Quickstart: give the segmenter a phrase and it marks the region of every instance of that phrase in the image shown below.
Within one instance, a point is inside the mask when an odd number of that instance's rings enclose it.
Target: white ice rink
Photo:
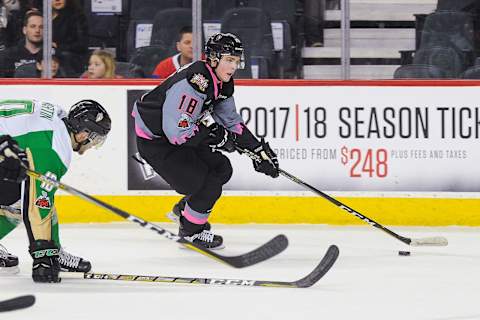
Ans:
[[[282,253],[273,259],[245,269],[233,269],[192,251],[180,249],[173,243],[150,231],[128,223],[99,225],[61,225],[62,244],[68,251],[88,258],[93,263],[93,272],[173,276],[212,277],[291,281],[304,276],[316,265],[330,243],[340,247],[340,258],[327,275],[311,288],[301,289],[249,287],[232,287],[130,282],[99,280],[68,279],[59,284],[34,284],[30,276],[31,260],[27,253],[27,240],[23,226],[13,232],[2,242],[10,251],[20,256],[21,274],[14,276],[0,277],[0,300],[26,294],[36,294],[37,302],[32,308],[0,314],[0,320],[39,320],[108,319],[112,320],[171,319],[243,320],[248,319],[308,319],[429,320],[457,320],[480,319],[480,228],[391,228],[396,232],[409,237],[446,236],[450,242],[447,247],[413,248],[372,227],[287,226],[283,225],[267,226],[252,225],[230,226],[216,226],[215,230],[224,236],[227,247],[221,254],[239,254],[250,250],[279,233],[284,233],[290,239],[290,246]],[[411,250],[411,256],[398,256],[398,250]],[[176,231],[173,224],[165,224],[171,231]]]

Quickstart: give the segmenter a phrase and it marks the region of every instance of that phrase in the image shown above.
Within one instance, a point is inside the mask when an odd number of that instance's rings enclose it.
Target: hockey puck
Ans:
[[[410,251],[398,251],[398,254],[401,256],[409,256],[411,254]]]

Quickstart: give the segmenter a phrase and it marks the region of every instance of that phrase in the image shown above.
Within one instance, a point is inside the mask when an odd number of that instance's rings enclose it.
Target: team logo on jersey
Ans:
[[[177,126],[180,128],[185,129],[190,127],[193,122],[193,120],[188,114],[184,113],[181,116]]]
[[[195,74],[194,74],[190,80],[190,81],[192,84],[196,84],[201,91],[204,92],[208,86],[209,80],[207,80],[203,74],[197,73]]]
[[[50,209],[51,207],[51,202],[49,198],[47,193],[44,191],[42,191],[42,195],[39,196],[35,201],[35,206],[36,206],[41,209]]]

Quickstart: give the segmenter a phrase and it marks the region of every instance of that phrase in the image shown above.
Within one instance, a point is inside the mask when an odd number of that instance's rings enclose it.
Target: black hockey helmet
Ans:
[[[111,128],[111,120],[106,110],[97,102],[93,100],[81,100],[73,105],[70,109],[67,116],[64,120],[69,130],[70,131],[75,134],[82,132],[87,132],[89,135],[87,140],[82,144],[84,145],[90,143],[94,146],[101,146],[105,140]]]
[[[211,61],[220,60],[222,56],[227,55],[237,56],[240,57],[240,64],[239,68],[242,69],[244,68],[244,50],[243,45],[240,39],[235,35],[231,33],[216,33],[209,38],[205,46],[205,53],[207,61]]]

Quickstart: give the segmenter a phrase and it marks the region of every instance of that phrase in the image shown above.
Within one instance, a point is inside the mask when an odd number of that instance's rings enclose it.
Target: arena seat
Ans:
[[[424,24],[422,33],[421,46],[434,46],[438,45],[455,46],[458,50],[474,52],[474,35],[473,20],[471,14],[465,12],[449,11],[437,11],[427,16]]]
[[[173,8],[182,7],[182,0],[130,0],[130,19],[153,19],[156,14],[160,11],[167,9]]]
[[[412,65],[404,65],[395,70],[393,77],[395,79],[441,79],[448,78],[447,73],[441,68],[431,65],[410,64]]]
[[[138,65],[132,63],[126,62],[118,62],[118,60],[115,64],[116,68],[116,74],[125,78],[144,78],[145,76],[143,69]]]
[[[256,8],[247,7],[243,8],[234,8],[227,11],[222,19],[221,32],[230,32],[238,36],[242,41],[245,47],[246,59],[251,59],[251,56],[261,57],[265,58],[268,64],[268,74],[272,77],[272,67],[274,63],[273,39],[272,35],[271,22],[269,17],[262,9]]]
[[[220,21],[226,11],[237,6],[237,0],[202,0],[202,21]],[[183,5],[184,8],[192,8],[192,0],[184,0]]]
[[[151,46],[148,46],[137,48],[130,59],[130,63],[140,66],[144,72],[145,77],[151,77],[152,73],[159,62],[169,56],[166,49],[162,46],[155,45]]]
[[[127,30],[126,41],[126,47],[127,59],[130,59],[135,50],[140,47],[147,46],[151,45],[151,33],[153,24],[153,20],[141,19],[134,19],[129,21],[129,25]]]
[[[185,8],[173,8],[171,9],[166,9],[161,11],[156,14],[153,23],[151,41],[151,45],[161,45],[172,55],[177,52],[176,45],[177,39],[180,31],[183,27],[192,25],[192,10]]]
[[[119,42],[119,26],[120,20],[119,15],[113,14],[101,14],[92,12],[91,1],[86,1],[84,5],[84,12],[87,18],[89,42],[88,46],[91,48],[96,47],[117,47]]]
[[[455,78],[459,77],[466,67],[461,55],[457,50],[451,47],[445,47],[435,46],[433,47],[421,48],[416,52],[413,60],[413,64],[421,64],[432,65],[443,69],[446,73],[448,78]]]
[[[476,65],[471,67],[464,72],[461,77],[464,79],[480,79],[480,65]]]
[[[278,22],[282,24],[283,38],[283,42],[280,51],[280,59],[279,63],[286,69],[286,76],[291,77],[300,76],[302,66],[301,51],[304,42],[303,35],[303,18],[299,11],[297,1],[283,0],[284,1],[270,0],[248,0],[248,6],[261,8],[268,14],[273,22]]]

